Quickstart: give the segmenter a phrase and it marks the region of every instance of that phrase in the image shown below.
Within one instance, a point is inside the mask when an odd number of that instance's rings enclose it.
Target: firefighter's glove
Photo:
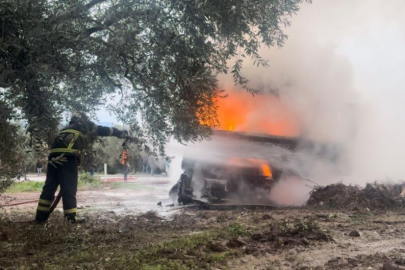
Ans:
[[[62,161],[63,162],[67,162],[67,158],[66,158],[63,153],[62,155],[55,157],[54,157],[50,160],[47,162],[51,165],[56,168],[57,168],[56,165],[57,164],[63,165]]]

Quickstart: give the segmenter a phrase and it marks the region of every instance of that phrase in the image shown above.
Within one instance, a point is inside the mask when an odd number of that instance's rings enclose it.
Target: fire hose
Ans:
[[[60,190],[58,194],[55,198],[50,208],[50,213],[52,213],[60,201],[62,196],[62,194]]]
[[[39,201],[39,199],[35,199],[37,200],[32,200],[20,202],[10,203],[11,204],[1,205],[4,207],[9,207],[19,205],[33,203],[35,203]],[[61,192],[59,192],[52,204],[50,208],[50,213],[52,213],[60,201],[61,197],[62,197]]]
[[[2,205],[3,207],[7,207],[19,205],[23,204],[34,203],[39,201],[37,198],[36,200],[32,200],[20,202],[12,203],[4,205]]]

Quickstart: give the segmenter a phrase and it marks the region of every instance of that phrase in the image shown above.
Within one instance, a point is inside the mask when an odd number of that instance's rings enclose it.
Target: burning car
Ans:
[[[219,100],[218,115],[220,126],[215,130],[211,140],[189,146],[183,156],[182,167],[183,171],[178,182],[172,188],[169,193],[172,200],[184,204],[199,200],[205,200],[211,202],[216,202],[237,197],[238,202],[243,201],[251,202],[269,198],[270,190],[285,176],[292,176],[304,179],[306,171],[313,166],[319,166],[311,160],[325,161],[336,164],[341,154],[341,149],[335,144],[307,141],[301,136],[303,132],[299,118],[289,107],[276,97],[269,95],[263,95],[258,98],[252,98],[243,92],[234,92],[228,98]]]
[[[210,202],[219,202],[225,199],[237,197],[241,200],[252,200],[252,194],[247,195],[247,191],[270,191],[273,186],[278,182],[283,174],[288,173],[292,174],[295,173],[282,166],[290,157],[297,145],[298,140],[295,138],[265,135],[254,135],[246,133],[216,130],[214,133],[213,139],[199,147],[195,147],[183,157],[182,165],[183,173],[178,181],[170,191],[170,196],[174,201],[176,198],[179,203],[186,204],[192,202],[198,198],[199,200],[204,199]],[[256,197],[261,192],[254,192]],[[249,148],[249,152],[244,151]]]

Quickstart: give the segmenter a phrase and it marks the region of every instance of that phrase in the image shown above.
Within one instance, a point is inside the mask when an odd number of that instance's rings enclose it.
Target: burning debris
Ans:
[[[405,199],[403,195],[403,191],[404,185],[402,184],[389,185],[375,183],[366,185],[363,189],[358,186],[353,186],[351,185],[347,186],[341,183],[321,187],[319,186],[314,188],[307,203],[310,206],[320,206],[339,209],[346,209],[350,210],[358,208],[359,209],[385,210],[394,209],[405,207]]]

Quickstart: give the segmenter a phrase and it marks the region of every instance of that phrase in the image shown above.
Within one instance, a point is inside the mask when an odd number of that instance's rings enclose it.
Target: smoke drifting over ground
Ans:
[[[378,0],[315,1],[311,4],[304,4],[302,8],[292,19],[292,26],[286,30],[289,38],[283,48],[262,49],[261,56],[270,60],[268,69],[253,67],[246,62],[243,71],[253,86],[259,88],[265,93],[278,94],[283,103],[293,110],[299,121],[295,123],[305,139],[325,143],[333,146],[326,149],[310,149],[304,148],[289,157],[288,162],[284,162],[284,166],[298,170],[303,176],[321,185],[342,181],[347,184],[356,184],[363,185],[367,182],[390,180],[396,182],[405,179],[405,167],[402,163],[405,159],[405,108],[404,104],[405,68],[405,19],[402,15],[405,10],[405,2],[400,0],[383,1]],[[290,204],[300,204],[304,202],[310,189],[306,186],[307,182],[294,178],[288,178],[272,190],[271,197],[281,203]],[[250,158],[272,159],[271,155],[278,155],[277,151],[269,151],[247,144],[240,144],[228,154],[238,154]],[[260,106],[260,119],[265,115],[272,119],[283,119],[286,115],[280,115],[271,102],[266,106]],[[220,78],[222,88],[227,89],[231,95],[235,88],[231,77]],[[251,113],[248,123],[260,124],[256,114]],[[207,153],[199,152],[191,147],[188,151],[195,151],[199,156],[210,158]],[[333,162],[325,161],[325,155],[332,159],[337,153],[340,157]],[[204,146],[201,151],[210,149]],[[321,150],[322,156],[317,155]]]

